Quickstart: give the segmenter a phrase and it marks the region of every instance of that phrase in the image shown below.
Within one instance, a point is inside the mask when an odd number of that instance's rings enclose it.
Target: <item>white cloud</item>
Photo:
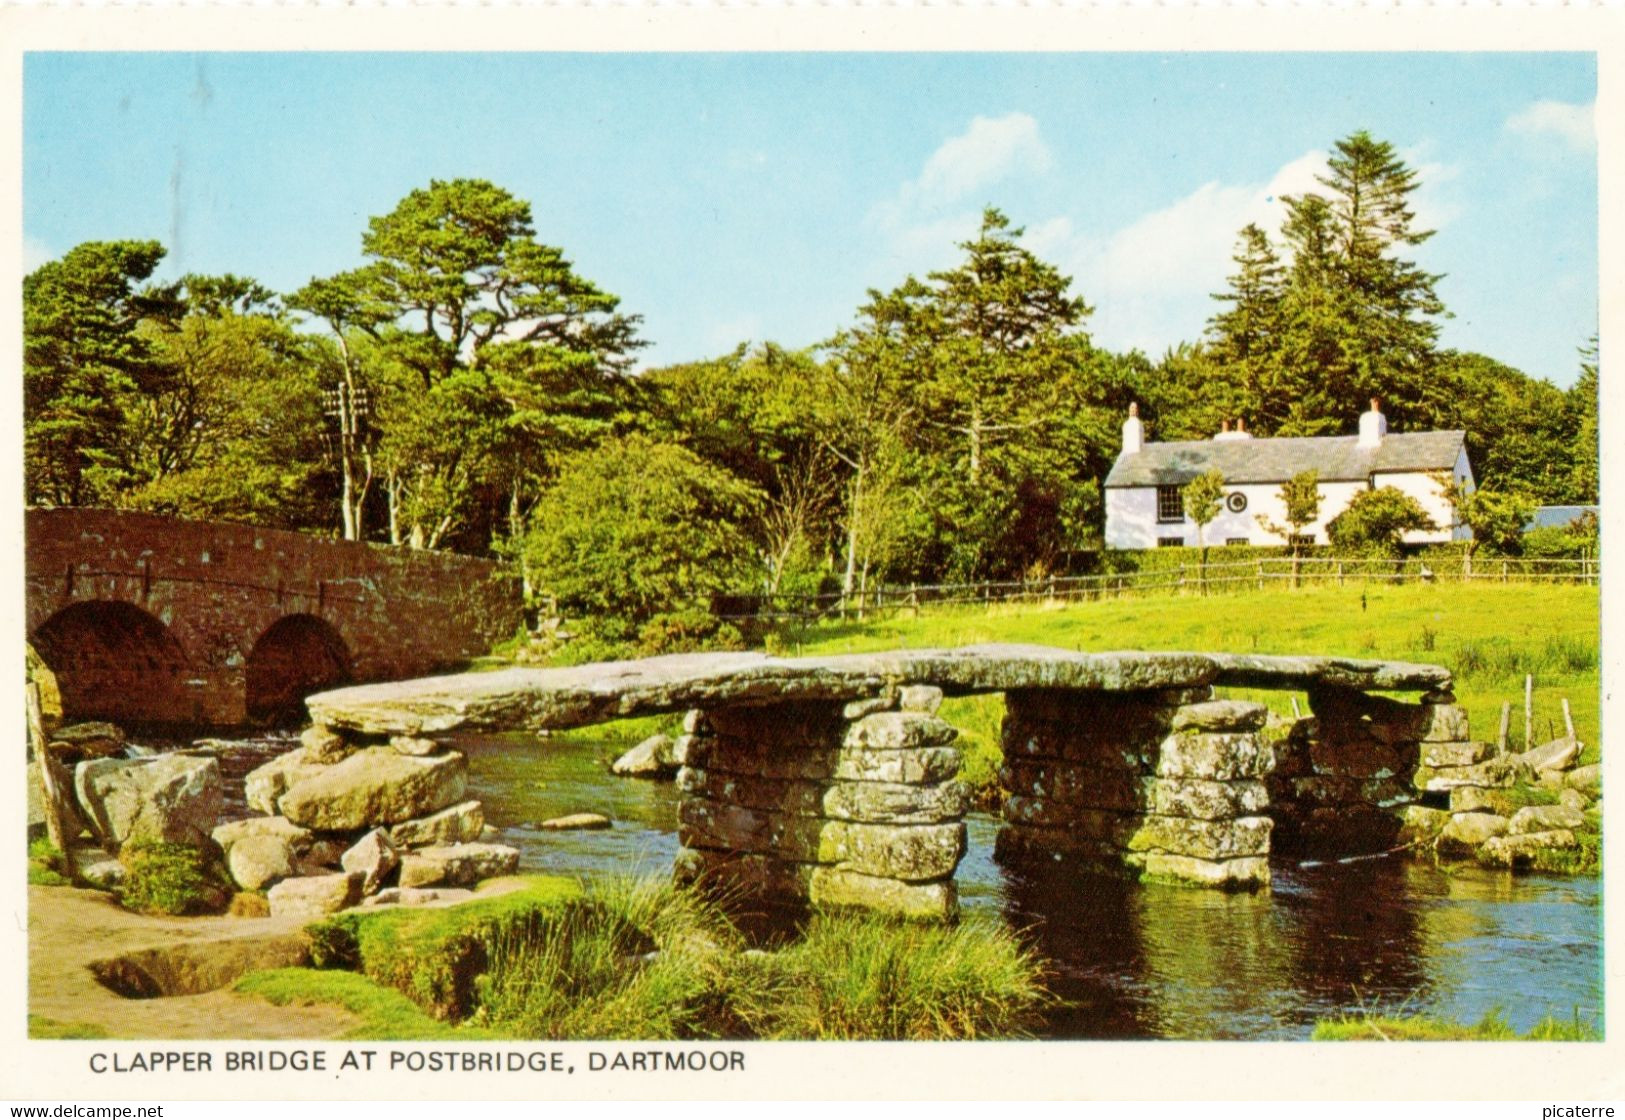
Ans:
[[[1253,222],[1275,236],[1285,212],[1283,197],[1318,189],[1316,175],[1325,172],[1325,153],[1313,150],[1279,168],[1264,184],[1230,184],[1214,181],[1098,240],[1078,238],[1053,247],[1054,259],[1075,276],[1075,289],[1099,310],[1091,321],[1092,332],[1102,344],[1113,347],[1140,347],[1155,356],[1175,341],[1194,339],[1213,310],[1210,293],[1221,290],[1233,266],[1230,259],[1240,229]],[[1061,227],[1052,221],[1037,228],[1047,231]]]
[[[1577,104],[1551,100],[1539,100],[1507,119],[1505,127],[1511,134],[1532,137],[1555,136],[1577,150],[1588,152],[1595,149],[1596,141],[1594,123],[1595,103]]]
[[[945,140],[926,158],[918,175],[900,185],[892,196],[874,205],[866,219],[877,235],[872,275],[892,284],[903,275],[946,266],[958,256],[957,245],[976,236],[985,199],[975,196],[986,188],[1018,176],[1044,174],[1054,162],[1034,117],[1015,111],[1000,117],[975,116],[963,131]]]
[[[1053,159],[1040,135],[1037,121],[1028,114],[1014,112],[998,118],[975,116],[966,131],[947,140],[930,156],[912,187],[927,202],[956,200],[1018,172],[1042,173],[1050,168]]]
[[[1042,174],[1052,166],[1052,156],[1040,133],[1037,121],[1026,113],[1014,112],[995,118],[975,116],[964,131],[942,142],[925,162],[918,177],[903,183],[893,197],[875,206],[870,215],[871,222],[888,232],[905,231],[929,218],[940,219],[944,210],[957,207],[972,193],[1019,174]]]

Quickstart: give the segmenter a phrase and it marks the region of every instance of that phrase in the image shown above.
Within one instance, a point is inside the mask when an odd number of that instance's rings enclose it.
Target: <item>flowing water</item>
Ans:
[[[1253,896],[1154,886],[1059,871],[1016,878],[991,861],[997,817],[977,813],[969,819],[969,850],[956,875],[963,912],[1001,918],[1022,931],[1045,962],[1062,1005],[1049,1016],[1047,1034],[1059,1038],[1304,1039],[1317,1019],[1364,1010],[1435,1015],[1470,1023],[1497,1009],[1521,1032],[1549,1013],[1602,1025],[1601,881],[1474,871],[1450,873],[1399,858],[1276,868],[1271,890]],[[456,741],[470,759],[470,795],[484,802],[486,816],[522,854],[521,869],[591,879],[605,874],[668,874],[676,852],[677,794],[671,783],[611,777],[607,766],[629,744],[564,738],[463,735]],[[607,831],[543,832],[540,821],[575,812],[600,812],[615,822]]]

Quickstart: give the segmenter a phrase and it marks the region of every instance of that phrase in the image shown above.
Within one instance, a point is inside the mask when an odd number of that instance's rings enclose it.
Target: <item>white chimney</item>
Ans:
[[[1375,448],[1379,446],[1388,429],[1386,418],[1380,410],[1378,398],[1371,398],[1371,410],[1360,416],[1358,446],[1364,448]]]
[[[1135,454],[1142,450],[1144,439],[1143,425],[1138,416],[1137,404],[1132,402],[1129,406],[1129,414],[1123,425],[1122,434],[1122,454]]]

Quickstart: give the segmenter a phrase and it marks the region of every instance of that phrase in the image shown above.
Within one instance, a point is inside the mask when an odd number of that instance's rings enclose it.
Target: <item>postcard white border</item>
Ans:
[[[11,277],[0,333],[0,367],[18,400],[20,366],[22,54],[33,50],[110,50],[901,51],[1593,51],[1597,53],[1601,332],[1606,352],[1625,320],[1625,199],[1620,122],[1625,116],[1625,11],[1592,9],[1422,8],[1336,10],[1165,7],[1130,9],[1010,7],[714,8],[640,7],[214,7],[90,6],[0,8],[0,273]],[[1191,1099],[1501,1099],[1620,1100],[1625,1097],[1625,989],[1618,890],[1606,891],[1605,988],[1609,1041],[1599,1044],[1066,1043],[871,1044],[749,1043],[746,1076],[655,1074],[565,1079],[543,1075],[318,1078],[283,1075],[91,1075],[88,1054],[136,1045],[27,1039],[23,860],[0,859],[0,1098],[45,1101],[141,1100],[680,1098]],[[0,598],[0,619],[20,671],[22,633],[21,416],[4,408],[0,420],[14,500],[0,504],[0,534],[9,579]],[[1621,540],[1620,508],[1604,504],[1604,721],[1610,735],[1619,725],[1621,646],[1614,638],[1622,604],[1612,552]],[[1610,441],[1620,433],[1625,378],[1604,376],[1603,439],[1604,501],[1614,497],[1624,460]],[[1618,868],[1625,849],[1617,810],[1605,830],[1605,867]],[[0,821],[22,821],[21,785],[0,782]],[[20,753],[20,699],[7,694],[1,708]],[[1625,782],[1625,763],[1604,762],[1610,781]],[[230,1043],[170,1043],[223,1054]],[[615,1044],[567,1044],[575,1051]],[[323,1042],[335,1054],[350,1044]]]

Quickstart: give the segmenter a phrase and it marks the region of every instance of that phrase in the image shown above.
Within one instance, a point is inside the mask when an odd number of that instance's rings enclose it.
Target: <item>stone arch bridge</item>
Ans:
[[[348,688],[311,696],[306,702],[314,722],[358,744],[392,736],[431,737],[455,730],[562,729],[647,713],[688,711],[680,741],[679,878],[722,883],[733,896],[866,907],[919,916],[948,916],[957,908],[953,874],[965,850],[967,801],[954,729],[936,714],[943,696],[1003,693],[1003,824],[996,854],[1004,862],[1061,860],[1227,890],[1267,886],[1271,850],[1350,854],[1392,847],[1408,806],[1496,761],[1468,739],[1467,714],[1454,704],[1450,672],[1438,666],[1333,658],[1149,652],[1084,653],[1038,646],[989,646],[783,660],[759,654],[697,654],[555,669],[520,669]],[[1267,730],[1264,705],[1213,696],[1224,687],[1303,690],[1313,715]]]
[[[66,716],[136,723],[229,726],[268,721],[296,712],[305,694],[344,683],[397,679],[451,670],[515,631],[521,622],[519,589],[488,560],[317,538],[298,533],[101,509],[30,509],[25,516],[26,623],[29,642],[57,677]]]

